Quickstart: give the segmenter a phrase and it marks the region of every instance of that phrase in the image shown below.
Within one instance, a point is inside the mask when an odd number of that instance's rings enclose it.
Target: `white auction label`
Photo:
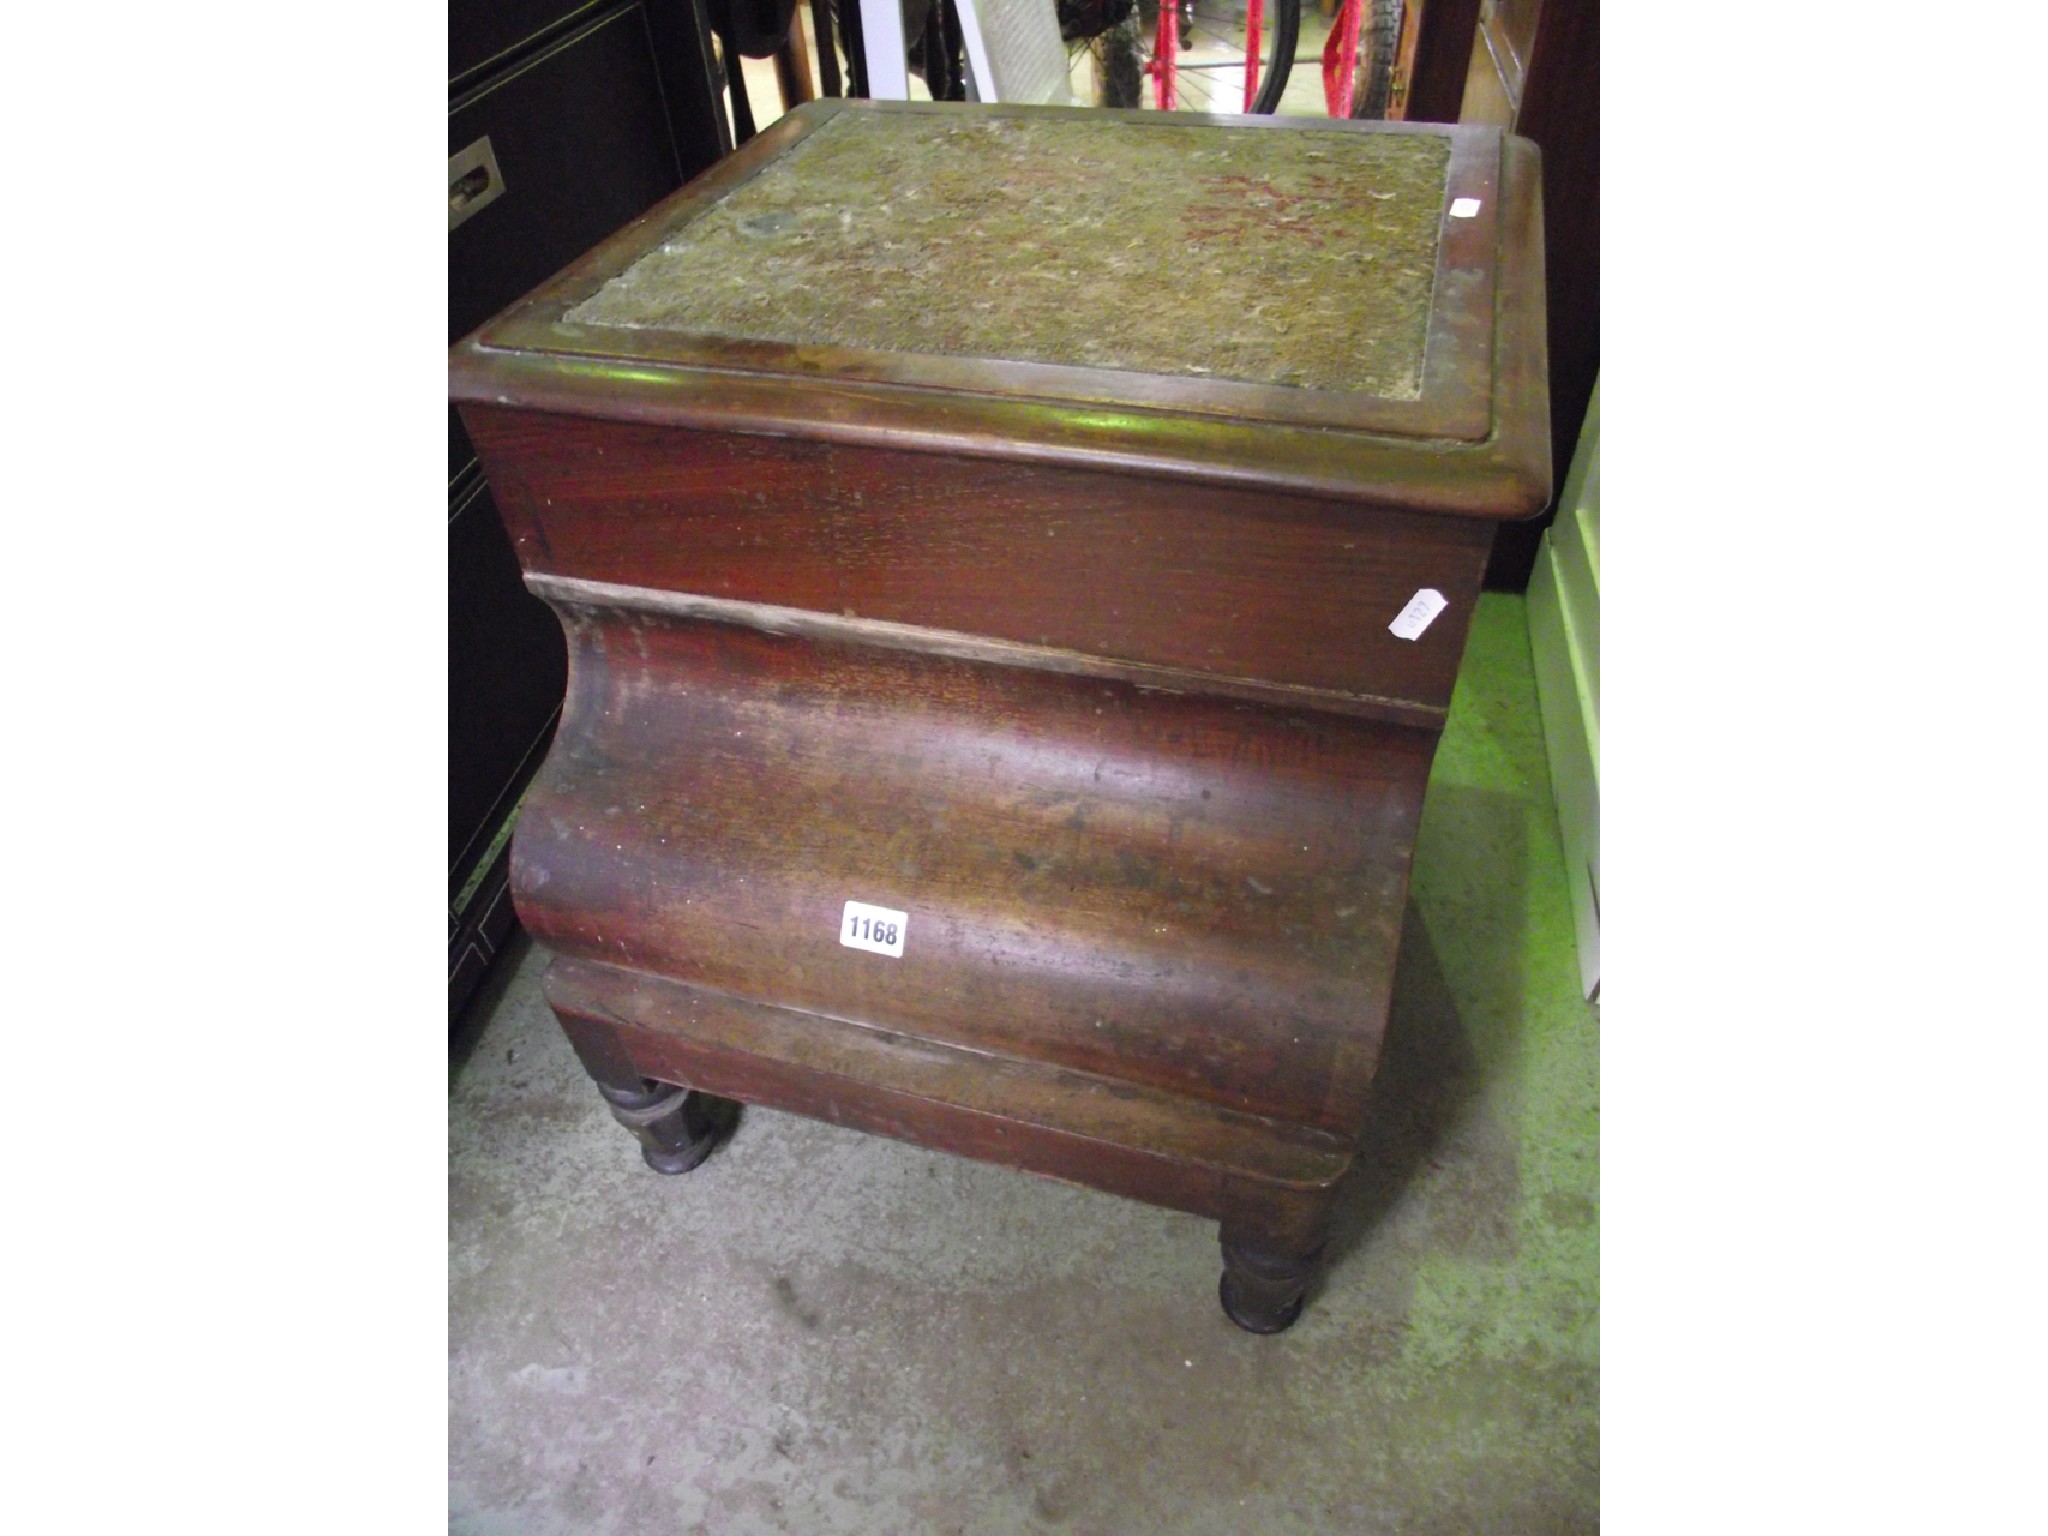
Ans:
[[[1449,216],[1455,218],[1471,218],[1477,215],[1482,205],[1480,199],[1469,197],[1462,197],[1453,200],[1449,210]]]
[[[1425,588],[1416,592],[1388,627],[1396,637],[1406,640],[1415,640],[1449,606],[1443,595],[1435,589]]]
[[[897,958],[903,956],[908,920],[907,913],[848,899],[844,906],[839,938],[842,945]]]

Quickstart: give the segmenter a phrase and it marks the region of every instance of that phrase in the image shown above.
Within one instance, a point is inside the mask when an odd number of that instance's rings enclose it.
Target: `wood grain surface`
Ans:
[[[557,603],[571,637],[572,685],[557,749],[529,798],[514,845],[514,887],[528,928],[557,953],[666,976],[723,993],[1133,1082],[1340,1132],[1353,1128],[1386,1016],[1412,837],[1435,733],[1352,718],[1141,690],[1132,686]],[[909,937],[898,960],[838,942],[847,899],[907,912]]]
[[[527,571],[924,626],[1210,674],[1413,704],[1445,709],[1491,538],[1489,524],[1275,493],[1238,492],[1081,470],[980,463],[906,451],[605,422],[494,406],[464,412]],[[1420,587],[1440,590],[1453,607],[1416,640],[1397,639],[1387,627]]]

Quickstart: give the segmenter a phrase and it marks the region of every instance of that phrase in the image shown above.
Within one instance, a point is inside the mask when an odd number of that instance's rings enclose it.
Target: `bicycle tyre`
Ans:
[[[1385,117],[1390,100],[1396,51],[1399,43],[1405,0],[1363,0],[1368,10],[1361,24],[1359,70],[1355,78],[1351,116],[1355,120],[1379,120]]]
[[[1242,114],[1242,76],[1245,41],[1242,15],[1221,22],[1197,13],[1191,26],[1182,29],[1190,48],[1206,47],[1216,58],[1197,69],[1176,70],[1180,110],[1199,113]],[[1152,59],[1157,13],[1155,3],[1136,7],[1126,20],[1093,40],[1097,104],[1106,107],[1153,107],[1155,98],[1148,72]],[[1274,113],[1288,82],[1298,42],[1301,0],[1265,0],[1259,89],[1250,110],[1259,116]],[[1233,69],[1226,61],[1239,60]]]
[[[1252,109],[1254,115],[1269,115],[1275,112],[1289,79],[1298,42],[1300,19],[1300,0],[1269,0],[1270,15],[1266,18],[1274,33],[1275,47]]]
[[[1114,109],[1137,109],[1145,104],[1143,67],[1148,48],[1138,29],[1136,11],[1134,7],[1127,16],[1087,42],[1093,59],[1097,106]]]

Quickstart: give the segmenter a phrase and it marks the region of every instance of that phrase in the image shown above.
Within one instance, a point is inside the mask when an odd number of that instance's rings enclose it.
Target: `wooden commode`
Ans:
[[[527,799],[514,841],[513,893],[524,924],[553,954],[545,991],[583,1062],[656,1169],[695,1167],[742,1101],[775,1106],[1218,1218],[1226,1312],[1257,1332],[1292,1322],[1358,1139],[1388,1012],[1415,828],[1495,523],[1540,510],[1550,483],[1536,151],[1491,129],[832,101],[802,108],[454,349],[452,387],[526,572],[567,632],[571,675],[554,750]]]

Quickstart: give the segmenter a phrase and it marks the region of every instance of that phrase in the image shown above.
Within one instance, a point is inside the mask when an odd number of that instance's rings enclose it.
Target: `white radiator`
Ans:
[[[1596,384],[1553,526],[1544,535],[1528,590],[1528,619],[1539,699],[1574,911],[1583,985],[1587,996],[1596,996],[1599,983],[1599,588],[1599,396]]]

